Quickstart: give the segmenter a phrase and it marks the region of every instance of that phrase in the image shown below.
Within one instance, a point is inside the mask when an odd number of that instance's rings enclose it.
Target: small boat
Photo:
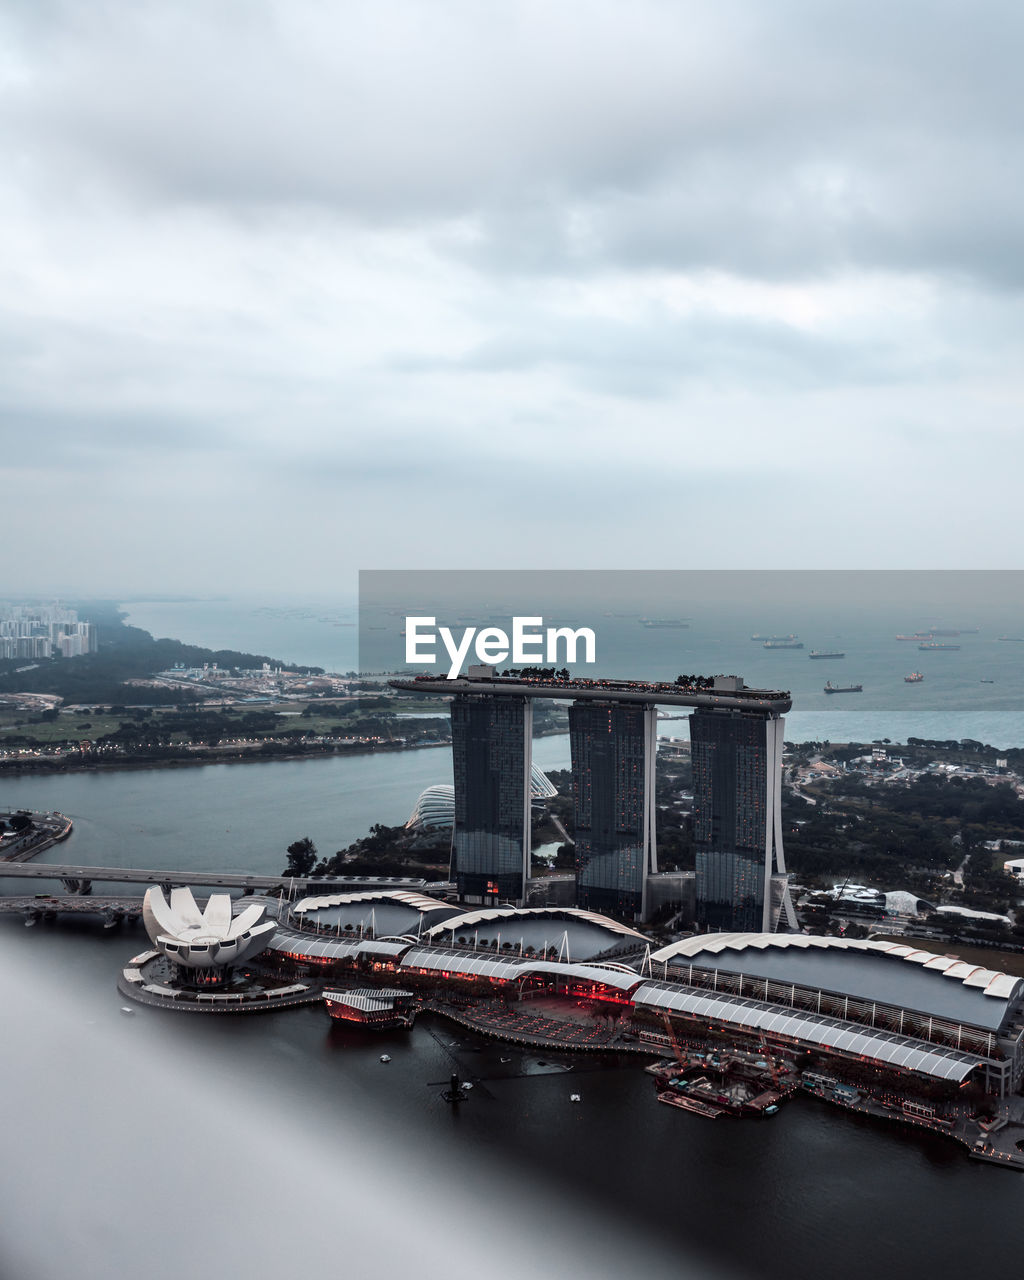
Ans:
[[[121,1006],[119,1011],[126,1015],[134,1015],[136,1011],[132,1008],[125,1006]]]
[[[391,1056],[387,1054],[382,1054],[378,1060],[382,1063],[389,1063],[391,1060]]]
[[[993,684],[996,682],[992,679],[986,678],[981,678],[980,682],[987,684]]]
[[[922,673],[918,672],[912,672],[904,677],[905,682],[910,683],[915,683],[923,681],[924,677]]]
[[[577,1093],[570,1094],[570,1103],[581,1103],[581,1095]]]
[[[766,1116],[774,1115],[778,1112],[779,1108],[777,1104],[771,1104],[764,1109],[763,1114]]]

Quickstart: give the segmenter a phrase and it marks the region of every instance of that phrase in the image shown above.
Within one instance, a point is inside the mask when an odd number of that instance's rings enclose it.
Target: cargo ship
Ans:
[[[899,634],[894,638],[898,641],[911,642],[919,642],[931,639],[932,633],[930,632],[925,633],[915,633],[911,635]]]
[[[768,642],[796,641],[797,637],[795,634],[791,634],[780,636],[766,635],[758,633],[751,636],[751,641]]]
[[[669,628],[676,629],[689,629],[689,624],[687,621],[678,619],[655,619],[641,618],[639,623],[646,628],[655,629]]]
[[[823,651],[811,650],[808,656],[812,659],[842,659],[846,657],[845,652],[839,651]]]
[[[957,651],[962,647],[957,644],[949,644],[933,642],[919,643],[919,650]]]
[[[804,643],[795,640],[783,639],[766,640],[763,644],[763,648],[768,649],[804,649]]]
[[[904,677],[905,682],[910,683],[915,683],[923,681],[924,677],[922,673],[918,672],[912,672]]]
[[[824,687],[823,692],[827,694],[844,693],[858,693],[863,691],[863,684],[855,684],[844,686],[834,685],[829,680]]]

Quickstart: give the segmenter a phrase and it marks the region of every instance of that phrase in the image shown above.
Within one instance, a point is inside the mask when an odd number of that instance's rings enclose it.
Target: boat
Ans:
[[[766,640],[763,644],[763,648],[768,649],[803,649],[805,645],[801,642],[792,640]]]
[[[652,619],[644,618],[639,620],[641,625],[649,629],[664,629],[668,628],[677,629],[688,629],[690,624],[686,621],[678,619]]]
[[[910,683],[915,683],[923,681],[924,677],[922,673],[918,672],[912,672],[904,677],[905,682]]]
[[[918,644],[919,649],[924,650],[930,650],[953,651],[959,650],[961,646],[957,644],[948,644],[933,642],[926,642]]]
[[[1020,642],[1024,643],[1024,637],[1020,637],[1007,635],[998,637],[998,640],[1004,642]]]
[[[842,693],[862,692],[863,688],[862,684],[855,684],[844,686],[834,685],[829,680],[824,687],[823,692],[827,694]]]
[[[845,652],[839,651],[823,651],[811,650],[808,656],[813,659],[841,659],[846,657]]]
[[[930,639],[932,633],[915,633],[911,635],[899,634],[894,638],[899,641],[914,642],[918,642]]]
[[[989,684],[993,684],[995,683],[994,679],[988,678],[981,678],[980,681],[982,683]]]
[[[778,636],[768,635],[758,633],[751,636],[752,641],[766,642],[789,641],[797,640],[796,634],[791,634]]]
[[[386,1054],[380,1055],[379,1061],[384,1064],[389,1063],[391,1059],[390,1055]]]

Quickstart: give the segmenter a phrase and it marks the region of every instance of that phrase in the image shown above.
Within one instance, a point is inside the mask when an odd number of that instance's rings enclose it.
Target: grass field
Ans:
[[[245,706],[209,709],[225,717],[231,726],[224,730],[223,737],[242,736],[254,738],[273,737],[290,730],[299,730],[323,736],[338,731],[345,733],[352,722],[374,716],[374,710],[362,710],[356,701],[325,705],[316,700],[312,704],[314,715],[304,717],[305,702],[282,703],[271,706]],[[37,745],[68,741],[96,740],[118,730],[122,723],[135,724],[140,723],[133,714],[93,715],[89,713],[60,714],[54,722],[29,723],[29,714],[8,709],[0,713],[0,742],[20,736]],[[275,727],[256,731],[241,728],[242,718],[254,711],[274,711],[278,716]],[[447,709],[447,703],[434,699],[419,701],[401,699],[394,703],[404,711]],[[147,712],[146,720],[158,724],[166,717],[174,718],[175,712],[155,707]],[[401,736],[408,719],[394,721],[394,736]],[[174,742],[186,742],[186,736],[180,732],[174,735]],[[24,720],[20,727],[14,722]]]

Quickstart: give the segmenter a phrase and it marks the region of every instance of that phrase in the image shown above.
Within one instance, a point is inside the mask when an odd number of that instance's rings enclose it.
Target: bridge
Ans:
[[[421,878],[329,876],[325,877],[268,875],[249,872],[220,872],[186,868],[160,869],[85,866],[61,864],[0,863],[0,882],[3,877],[22,879],[57,880],[81,887],[97,882],[137,883],[147,885],[213,887],[247,890],[283,889],[287,891],[294,887],[303,893],[334,893],[364,889],[395,889],[442,894],[452,887],[446,883],[430,883]]]

